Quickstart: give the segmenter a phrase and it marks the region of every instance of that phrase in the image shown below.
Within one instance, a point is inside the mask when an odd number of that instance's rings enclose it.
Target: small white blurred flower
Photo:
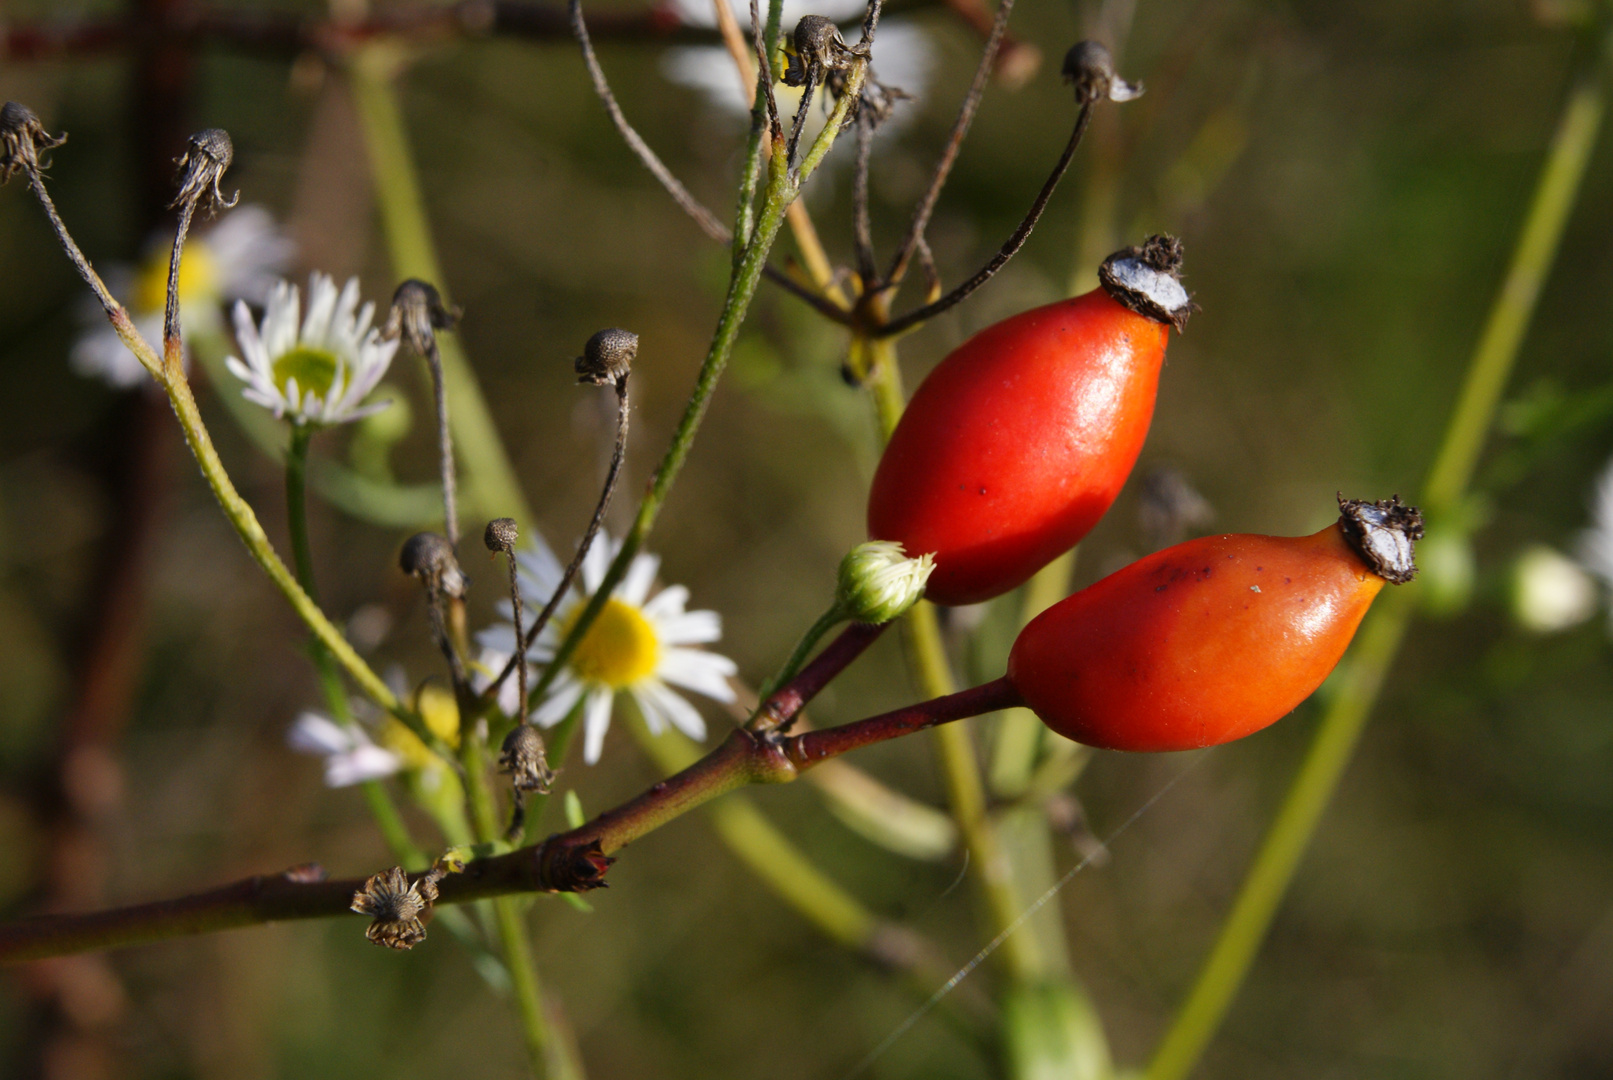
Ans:
[[[382,340],[379,330],[371,326],[376,305],[367,302],[360,309],[358,278],[351,278],[339,292],[330,276],[317,272],[310,277],[307,315],[300,319],[300,294],[295,285],[278,281],[270,295],[260,327],[254,324],[247,304],[238,301],[234,313],[237,341],[245,360],[230,356],[225,363],[230,371],[248,385],[242,395],[296,424],[336,424],[360,419],[386,407],[390,402],[361,404],[387,371],[400,342]]]
[[[1577,553],[1579,561],[1584,568],[1600,579],[1609,589],[1613,589],[1613,461],[1611,459],[1598,478],[1592,491],[1590,527],[1580,533]]]
[[[441,759],[404,725],[391,717],[384,717],[374,738],[361,723],[342,725],[321,714],[305,710],[287,732],[287,743],[293,750],[324,758],[326,786],[343,787],[405,771],[424,782],[427,788],[436,788],[445,770]],[[451,746],[457,746],[459,737],[459,713],[451,691],[435,683],[427,683],[415,697],[413,704],[428,727]],[[389,678],[389,683],[401,682],[401,678]]]
[[[1539,633],[1557,632],[1582,623],[1594,614],[1597,606],[1597,589],[1594,581],[1580,565],[1554,549],[1544,545],[1532,545],[1521,554],[1514,565],[1512,603],[1514,616],[1525,629]]]
[[[178,284],[182,323],[185,336],[222,332],[221,306],[239,300],[260,305],[296,252],[294,243],[280,231],[269,212],[261,206],[249,205],[237,209],[187,243]],[[160,348],[171,237],[154,238],[148,258],[138,269],[114,268],[106,275],[114,294],[125,303],[140,334],[155,347]],[[70,353],[70,365],[80,376],[101,378],[119,389],[138,385],[148,376],[108,324],[98,303],[87,302],[81,313],[85,328]]]
[[[934,553],[908,559],[900,542],[884,541],[869,541],[855,547],[840,563],[835,601],[846,616],[856,621],[875,624],[887,622],[906,612],[922,595],[934,567]]]
[[[293,750],[324,758],[325,782],[328,787],[343,787],[394,774],[403,767],[403,759],[398,755],[375,744],[359,725],[343,726],[318,713],[304,712],[297,719],[287,734],[287,743]]]
[[[532,716],[532,721],[549,728],[562,721],[581,700],[584,708],[585,762],[598,762],[618,691],[630,693],[651,732],[658,735],[669,725],[698,741],[706,737],[704,718],[672,686],[694,691],[723,703],[735,700],[728,679],[738,671],[731,659],[693,646],[713,643],[721,638],[720,617],[713,611],[685,611],[689,594],[685,586],[669,586],[651,595],[660,560],[656,555],[639,554]],[[573,587],[529,651],[530,660],[548,662],[592,594],[600,587],[617,546],[601,533],[581,566],[582,590]],[[563,567],[541,539],[536,537],[518,556],[523,600],[531,611],[542,608],[562,580]],[[478,634],[484,668],[499,671],[516,649],[513,625],[504,621]],[[518,712],[513,678],[501,687],[500,707],[510,716]]]
[[[754,88],[742,89],[731,58],[723,46],[687,46],[668,49],[662,59],[662,72],[670,81],[700,91],[714,108],[740,119],[749,115]],[[936,61],[934,45],[922,29],[899,18],[881,23],[873,45],[872,62],[881,82],[914,97],[922,96]],[[783,25],[788,31],[803,14],[818,14],[840,21],[860,17],[866,5],[861,2],[812,6],[786,2]],[[690,23],[714,25],[711,5],[697,0],[678,0],[677,7]],[[798,107],[802,90],[779,83],[774,88],[781,112],[790,117]],[[897,108],[889,121],[880,125],[875,134],[887,135],[902,128],[914,114],[912,106]],[[825,109],[815,108],[810,111],[803,139],[806,146],[823,125]],[[748,10],[735,13],[748,26]]]

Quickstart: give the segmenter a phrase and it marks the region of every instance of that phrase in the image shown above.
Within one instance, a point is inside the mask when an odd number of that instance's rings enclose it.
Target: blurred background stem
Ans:
[[[1239,991],[1378,698],[1413,615],[1416,593],[1396,589],[1373,610],[1344,666],[1305,759],[1244,882],[1193,989],[1163,1039],[1147,1073],[1148,1080],[1181,1080],[1192,1072]],[[1435,523],[1448,519],[1468,495],[1468,486],[1560,242],[1602,125],[1605,110],[1607,50],[1598,49],[1596,64],[1578,79],[1569,93],[1505,278],[1491,308],[1421,499],[1426,516]]]

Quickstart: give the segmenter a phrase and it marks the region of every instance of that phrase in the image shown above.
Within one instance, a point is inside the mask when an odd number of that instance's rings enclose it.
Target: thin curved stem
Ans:
[[[593,85],[618,132],[631,150],[674,200],[711,239],[719,243],[728,243],[732,237],[728,230],[711,211],[696,199],[661,160],[628,121],[617,102],[595,54],[581,10],[581,0],[569,0],[568,10],[573,33],[580,46]]]
[[[939,197],[970,128],[996,60],[1015,0],[1000,0],[998,8],[973,78],[925,192],[916,206],[907,232],[898,246],[890,268],[880,285],[895,285],[901,281],[932,216]]]
[[[850,107],[859,94],[867,68],[866,60],[857,60],[848,73],[845,92],[801,164],[799,181],[792,181],[780,146],[769,160],[769,181],[752,241],[739,265],[735,268],[712,341],[686,408],[635,518],[605,576],[561,644],[532,694],[536,700],[542,697],[576,649],[642,547],[671,488],[680,473],[727,362],[788,207],[829,150]]]
[[[878,326],[873,332],[880,336],[896,335],[955,306],[992,278],[1022,247],[1037,223],[1069,165],[1089,124],[1092,106],[1088,103],[1082,105],[1064,151],[1019,226],[988,263],[967,280],[939,299]]]
[[[483,703],[493,701],[510,673],[519,666],[522,674],[523,711],[526,707],[525,665],[522,660],[547,624],[570,589],[602,525],[618,480],[625,456],[630,412],[628,377],[624,375],[615,385],[617,400],[617,426],[614,446],[605,481],[593,515],[582,539],[556,587],[530,628],[523,636],[517,623],[517,649],[500,673],[481,695]],[[512,560],[512,591],[518,594],[519,588],[515,581]]]

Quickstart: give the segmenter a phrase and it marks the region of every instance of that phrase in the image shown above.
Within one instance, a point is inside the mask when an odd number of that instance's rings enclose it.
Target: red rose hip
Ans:
[[[1415,573],[1411,542],[1423,535],[1420,514],[1395,499],[1374,503],[1341,500],[1341,521],[1309,537],[1222,535],[1190,541],[1155,553],[1063,600],[1028,624],[1011,650],[1006,677],[1028,705],[1053,731],[1089,746],[1132,751],[1171,751],[1216,745],[1256,732],[1286,715],[1317,688],[1337,664],[1369,606],[1385,582],[1404,583]]]
[[[968,604],[992,598],[1014,588],[1086,535],[1112,503],[1129,474],[1147,435],[1170,326],[1180,327],[1193,307],[1179,280],[1180,242],[1154,236],[1145,245],[1112,255],[1099,272],[1104,287],[1077,298],[1026,311],[983,330],[946,357],[917,390],[881,459],[870,492],[868,527],[872,539],[900,541],[910,553],[935,553],[936,566],[926,596],[940,604]]]

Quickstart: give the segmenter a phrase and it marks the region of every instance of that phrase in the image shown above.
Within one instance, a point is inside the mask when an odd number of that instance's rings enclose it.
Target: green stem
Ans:
[[[695,387],[662,461],[613,562],[532,691],[531,700],[539,702],[601,612],[644,543],[688,455],[737,337],[788,209],[833,142],[852,103],[858,98],[868,64],[858,61],[848,74],[845,91],[802,163],[798,181],[790,181],[782,146],[776,144],[769,165],[769,179],[752,239],[734,271],[708,352],[697,376]]]
[[[847,619],[838,603],[833,605],[807,630],[783,665],[758,691],[758,711],[773,693],[790,682],[798,674],[808,655],[827,632]]]
[[[380,677],[362,659],[294,577],[274,549],[253,510],[239,494],[216,451],[201,416],[189,384],[183,375],[162,381],[188,445],[218,503],[253,558],[290,603],[297,614],[366,696],[402,722],[431,749],[449,758],[453,754],[414,711],[406,707]],[[138,344],[147,352],[141,363],[156,363],[155,357],[137,335],[123,339],[132,349]]]
[[[970,856],[969,870],[981,891],[995,932],[1002,932],[1016,922],[1022,907],[1014,885],[1012,869],[986,811],[986,796],[980,766],[968,731],[961,723],[938,727],[934,737],[950,807]],[[906,615],[910,659],[922,696],[940,697],[956,690],[934,605],[921,599]],[[905,406],[894,337],[864,342],[869,360],[868,378],[883,439],[888,442]],[[1004,940],[1001,956],[1011,974],[1020,981],[1037,977],[1045,969],[1034,933],[1024,926]]]
[[[308,455],[313,429],[306,425],[292,425],[286,459],[287,518],[298,582],[312,600],[317,598],[307,520],[306,501]],[[413,870],[423,870],[429,861],[414,841],[384,786],[378,780],[367,780],[362,785],[366,801],[389,849],[402,865]],[[329,650],[316,639],[309,642],[309,651],[329,707],[338,723],[349,726],[355,722],[347,700],[347,692]]]
[[[433,242],[405,125],[390,81],[399,54],[390,45],[372,43],[355,52],[348,74],[369,158],[384,233],[394,273],[401,279],[417,278],[434,284],[446,299],[449,293]],[[510,516],[526,523],[535,520],[495,426],[485,398],[456,336],[441,335],[438,339],[446,391],[455,404],[451,422],[452,438],[466,473],[467,501],[486,516]]]
[[[1320,723],[1310,749],[1274,821],[1195,984],[1151,1061],[1146,1080],[1182,1080],[1189,1075],[1214,1035],[1244,981],[1298,865],[1348,763],[1406,633],[1413,612],[1414,594],[1398,591],[1384,598],[1369,618],[1341,674],[1341,683]],[[1601,126],[1606,103],[1601,69],[1580,80],[1568,98],[1504,281],[1471,360],[1464,385],[1426,484],[1424,506],[1434,518],[1462,502],[1545,280],[1551,268]]]
[[[990,770],[992,792],[1003,798],[1017,798],[1028,789],[1046,726],[1028,709],[1013,709],[1003,713],[999,719],[996,742]],[[1026,587],[1021,608],[1020,628],[1067,595],[1076,552],[1072,549],[1037,572]]]

